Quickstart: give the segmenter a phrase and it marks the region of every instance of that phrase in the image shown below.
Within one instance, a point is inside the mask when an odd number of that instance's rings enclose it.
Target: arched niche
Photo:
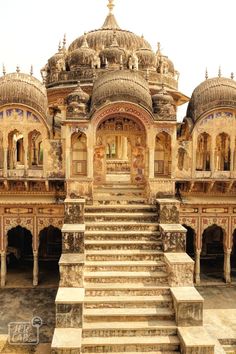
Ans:
[[[230,149],[230,136],[224,132],[219,134],[216,138],[216,142],[215,161],[215,170],[218,171],[230,171],[231,152]]]
[[[211,141],[211,137],[208,133],[204,132],[199,135],[197,139],[196,154],[196,170],[199,171],[210,171],[211,167],[211,163],[210,159],[211,155],[211,146],[212,142]]]
[[[156,135],[155,144],[155,150],[154,167],[154,171],[155,177],[170,177],[171,175],[172,154],[171,147],[171,137],[168,133],[164,132],[161,132]]]
[[[29,164],[30,168],[42,168],[43,164],[43,153],[42,134],[38,131],[36,130],[32,130],[28,135],[29,157]]]
[[[77,132],[79,133],[73,133],[71,137],[71,172],[72,176],[87,176],[87,138],[85,134],[81,132]]]

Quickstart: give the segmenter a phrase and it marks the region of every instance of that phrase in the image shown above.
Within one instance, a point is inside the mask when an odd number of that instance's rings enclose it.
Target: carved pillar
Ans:
[[[226,283],[230,283],[231,281],[231,266],[230,262],[231,250],[232,252],[231,248],[227,248],[226,250],[225,248],[224,257],[224,278]]]
[[[231,135],[230,138],[230,171],[233,172],[234,170],[234,166],[235,150],[235,137]]]
[[[193,135],[192,152],[192,178],[195,178],[196,172],[196,163],[197,147],[197,139],[196,134]]]
[[[5,251],[1,253],[1,287],[4,287],[6,283],[7,268],[6,259],[6,253]]]
[[[88,147],[87,152],[87,177],[89,178],[93,178],[93,147]]]
[[[66,139],[65,146],[66,144],[65,151],[65,156],[66,166],[65,171],[66,179],[69,179],[71,176],[71,162],[72,164],[71,157],[71,137],[70,130],[67,130],[66,133]]]
[[[38,265],[38,251],[34,251],[33,254],[34,259],[33,262],[33,286],[37,286],[38,284],[38,270],[39,272]]]
[[[200,283],[200,259],[201,249],[196,249],[195,252],[195,282],[198,286]]]
[[[24,164],[25,176],[27,176],[28,172],[29,165],[28,158],[28,151],[29,147],[28,142],[28,134],[24,134]]]
[[[3,170],[3,176],[6,177],[7,177],[8,163],[8,148],[4,146],[3,148],[4,154]]]
[[[215,164],[215,156],[216,144],[216,140],[215,136],[212,136],[211,148],[210,163],[211,169],[211,171],[213,174],[216,169]]]
[[[154,156],[155,152],[154,147],[150,147],[149,150],[149,178],[153,179],[154,177]]]

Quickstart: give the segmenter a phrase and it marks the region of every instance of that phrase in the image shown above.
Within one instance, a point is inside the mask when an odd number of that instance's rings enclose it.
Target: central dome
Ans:
[[[131,32],[126,30],[122,30],[117,23],[117,22],[110,8],[110,12],[106,18],[104,23],[102,27],[97,30],[93,30],[87,33],[87,40],[89,47],[97,51],[99,51],[105,48],[110,46],[113,40],[114,34],[114,30],[116,33],[116,37],[119,47],[127,50],[131,52],[139,49],[144,47],[148,49],[152,49],[151,48],[150,44],[140,36],[137,35]],[[84,38],[84,36],[80,36],[80,37],[73,41],[69,48],[69,52],[70,52],[82,46]]]

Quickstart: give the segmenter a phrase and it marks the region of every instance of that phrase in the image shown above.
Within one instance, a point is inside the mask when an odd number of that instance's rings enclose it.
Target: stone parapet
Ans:
[[[157,209],[158,209],[159,221],[160,224],[178,224],[179,222],[179,216],[180,202],[176,199],[168,199],[162,198],[164,199],[159,198],[161,199],[156,199]]]
[[[60,287],[79,287],[79,288],[83,287],[83,278],[84,262],[85,262],[83,254],[70,253],[66,253],[61,255],[61,257],[59,261],[60,277]]]
[[[56,302],[56,328],[82,328],[83,318],[83,303],[85,294],[85,290],[82,288],[59,288],[57,294],[55,302]]]
[[[80,328],[55,328],[51,347],[51,354],[80,354],[81,352],[82,333],[82,329]]]
[[[194,287],[191,286],[187,287],[174,287],[170,288],[173,299],[174,306],[175,310],[176,322],[178,326],[202,326],[203,322],[203,304],[204,300],[197,290]]]
[[[80,199],[76,199],[66,198],[64,202],[65,206],[65,216],[64,220],[65,224],[83,224],[84,222],[84,211],[85,199],[81,198]]]
[[[163,244],[163,251],[166,252],[185,252],[186,246],[186,234],[187,230],[180,224],[160,224],[159,227],[160,232]]]
[[[181,353],[184,354],[214,354],[214,341],[207,332],[204,328],[203,326],[193,326],[191,327],[179,327],[178,330],[178,334],[180,341],[181,349]]]
[[[194,261],[185,253],[165,253],[164,255],[164,259],[167,265],[168,273],[168,277],[169,285],[173,287],[188,286],[193,286],[193,281]]]
[[[64,224],[62,228],[62,232],[63,238],[62,247],[63,253],[79,253],[83,254],[84,252],[84,239],[85,225],[83,224]]]

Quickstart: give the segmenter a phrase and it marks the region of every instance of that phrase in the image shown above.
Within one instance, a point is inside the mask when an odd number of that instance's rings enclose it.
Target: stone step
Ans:
[[[84,322],[83,327],[83,337],[114,337],[112,336],[121,337],[128,336],[132,337],[137,336],[137,337],[146,336],[157,336],[176,335],[177,329],[175,321],[156,320],[154,321],[144,321],[140,322],[136,321],[128,322],[106,322],[108,321],[100,322]]]
[[[124,240],[126,241],[114,240],[108,241],[86,240],[85,243],[85,249],[88,250],[108,250],[106,251],[115,250],[146,250],[161,250],[162,248],[162,242],[160,241],[134,241]]]
[[[154,272],[124,272],[126,271],[120,272],[112,271],[102,272],[98,271],[96,272],[92,272],[84,271],[84,278],[85,282],[90,283],[126,283],[128,287],[129,283],[139,283],[148,284],[153,283],[159,285],[167,284],[168,280],[168,274],[162,271]]]
[[[115,213],[127,212],[131,213],[142,212],[150,212],[157,213],[157,207],[154,205],[144,204],[146,205],[138,204],[131,204],[121,205],[117,204],[113,205],[106,204],[104,205],[99,206],[93,205],[86,205],[85,208],[85,213],[89,214],[90,213],[112,212]]]
[[[110,250],[109,252],[105,251],[94,251],[88,250],[90,251],[86,251],[86,261],[145,261],[150,260],[163,261],[164,257],[164,255],[162,251],[145,250],[146,251],[138,250],[121,250],[123,251],[118,253],[114,250]]]
[[[122,221],[147,222],[156,222],[158,221],[158,217],[157,213],[149,212],[138,212],[134,213],[122,212],[115,212],[117,213],[111,212],[106,212],[104,211],[102,212],[85,213],[85,223],[93,221],[95,222],[98,221],[113,221],[117,222],[118,221]]]
[[[151,222],[147,222],[127,221],[102,221],[100,222],[86,222],[85,227],[86,231],[89,230],[89,231],[96,230],[109,231],[107,230],[114,231],[124,231],[135,230],[142,231],[146,230],[153,231],[158,231],[159,227],[158,223]]]
[[[94,196],[93,199],[93,204],[98,206],[99,205],[122,205],[122,206],[130,204],[130,205],[135,204],[146,204],[146,198],[142,197],[134,197],[116,196],[102,196],[104,197],[98,196]]]
[[[120,240],[141,241],[156,241],[161,240],[161,236],[159,231],[152,231],[146,230],[139,232],[141,231],[113,231],[94,230],[90,231],[86,231],[85,234],[85,240],[116,240]]]
[[[135,352],[144,353],[144,352],[148,353],[152,352],[156,354],[158,350],[162,352],[165,351],[175,351],[179,350],[179,340],[177,336],[159,336],[129,337],[131,336],[123,337],[97,337],[83,338],[82,343],[82,352],[85,353],[102,353],[106,353],[110,352],[114,353],[119,353],[128,352],[129,354],[135,350]]]
[[[85,295],[89,297],[90,296],[153,296],[166,295],[170,295],[170,288],[167,286],[158,286],[149,284],[144,286],[144,284],[139,284],[135,283],[131,284],[104,283],[91,284],[87,283],[85,291]]]
[[[160,261],[138,261],[140,262],[132,261],[86,261],[85,268],[85,270],[92,271],[115,271],[119,272],[124,271],[151,271],[151,272],[159,270],[165,271],[166,269],[166,265],[164,262]]]
[[[140,307],[142,308],[156,306],[159,308],[172,308],[172,298],[170,295],[148,296],[128,296],[93,296],[85,298],[84,307],[87,308],[106,308],[108,307],[113,309],[116,308],[134,308],[138,309]]]
[[[84,320],[89,321],[87,322],[94,321],[113,321],[111,322],[120,321],[129,321],[158,320],[156,319],[165,320],[174,320],[175,316],[174,310],[166,307],[159,307],[154,305],[147,307],[139,307],[137,312],[137,308],[112,308],[108,307],[100,308],[84,308]]]
[[[114,189],[110,188],[111,189],[106,188],[108,189],[100,190],[96,190],[93,195],[95,198],[102,197],[125,197],[123,198],[132,197],[143,197],[145,196],[145,192],[141,189],[131,189],[133,190],[125,189],[121,189],[123,188],[118,189]]]

